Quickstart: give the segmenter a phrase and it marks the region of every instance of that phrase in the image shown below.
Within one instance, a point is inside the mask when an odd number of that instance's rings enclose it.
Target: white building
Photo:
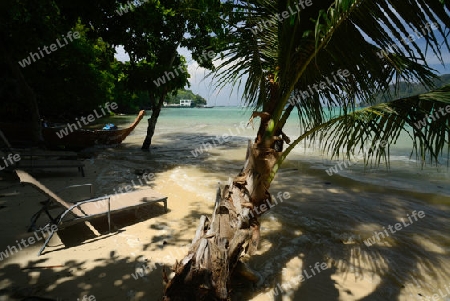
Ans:
[[[180,106],[185,106],[190,107],[191,105],[192,100],[185,99],[181,99],[180,102]]]

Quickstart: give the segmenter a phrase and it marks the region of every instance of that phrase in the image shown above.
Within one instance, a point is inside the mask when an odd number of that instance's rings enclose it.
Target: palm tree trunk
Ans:
[[[260,235],[259,216],[270,208],[272,200],[269,191],[271,171],[281,152],[276,152],[273,147],[273,137],[266,137],[258,135],[257,141],[253,144],[249,140],[246,159],[243,169],[223,190],[218,189],[214,211],[211,219],[202,216],[187,256],[174,266],[175,275],[170,281],[164,276],[167,283],[164,294],[164,301],[223,300],[229,299],[229,287],[231,276],[237,266],[246,265],[239,261],[242,254],[252,254],[257,248]],[[262,117],[262,121],[258,133],[265,133],[270,115],[266,113]],[[257,276],[251,274],[248,279],[255,282],[259,280]]]

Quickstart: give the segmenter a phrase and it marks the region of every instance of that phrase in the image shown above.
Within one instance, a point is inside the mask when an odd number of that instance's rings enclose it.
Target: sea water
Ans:
[[[177,149],[182,150],[179,155],[183,157],[183,162],[195,165],[204,162],[198,157],[207,157],[211,160],[220,153],[228,160],[235,160],[240,168],[243,161],[248,140],[254,140],[259,123],[258,117],[249,123],[252,112],[250,109],[234,107],[204,108],[171,108],[163,109],[157,123],[153,145],[158,148]],[[325,172],[332,167],[338,166],[337,177],[344,177],[364,182],[420,192],[438,192],[450,197],[450,174],[448,166],[448,159],[445,155],[440,156],[438,165],[419,160],[412,152],[412,141],[405,132],[397,140],[396,144],[388,144],[390,156],[389,162],[383,161],[379,164],[364,164],[363,158],[350,167],[336,163],[349,161],[346,157],[334,158],[320,149],[320,141],[313,141],[307,140],[299,144],[287,158],[290,166],[296,165],[307,164],[309,170],[323,173],[327,179],[332,180],[335,174],[330,176]],[[284,131],[293,141],[302,133],[298,121],[296,112],[292,112]],[[146,132],[147,123],[144,118],[132,134],[133,142],[140,143],[139,139],[143,140]],[[217,139],[225,135],[226,139]]]

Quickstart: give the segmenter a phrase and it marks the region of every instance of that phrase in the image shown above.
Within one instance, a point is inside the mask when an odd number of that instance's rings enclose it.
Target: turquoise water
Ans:
[[[159,117],[153,142],[154,146],[159,147],[176,143],[180,150],[185,150],[187,157],[185,162],[195,165],[198,160],[190,154],[193,150],[211,145],[218,149],[202,154],[207,155],[216,151],[220,154],[239,161],[243,160],[247,141],[255,138],[257,129],[259,125],[259,118],[253,119],[253,125],[247,126],[252,113],[249,108],[225,107],[205,108],[163,108]],[[333,178],[346,178],[362,182],[382,184],[391,187],[431,193],[438,191],[450,197],[450,174],[447,166],[448,158],[441,155],[439,165],[423,165],[421,161],[416,159],[415,155],[411,156],[412,142],[407,133],[403,133],[398,139],[396,144],[389,146],[390,159],[389,164],[383,162],[378,166],[364,166],[362,158],[356,163],[345,168],[342,164],[350,161],[345,158],[335,159],[322,152],[317,141],[311,144],[301,143],[291,152],[286,161],[285,165],[291,165],[308,164],[308,171],[324,173],[331,168],[336,168],[341,161],[341,167],[336,174],[326,177]],[[296,112],[293,111],[283,131],[293,140],[299,136],[301,132]],[[131,136],[145,138],[147,123],[146,119],[150,117],[151,112],[147,112],[147,114]],[[218,142],[217,138],[224,135],[231,136],[227,141]],[[133,120],[132,116],[128,116],[128,121]]]

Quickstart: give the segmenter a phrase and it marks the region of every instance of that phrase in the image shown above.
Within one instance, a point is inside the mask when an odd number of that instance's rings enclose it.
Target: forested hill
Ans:
[[[192,101],[193,105],[191,106],[202,106],[207,104],[207,101],[201,96],[197,94],[194,94],[191,90],[181,89],[179,90],[178,90],[175,96],[171,94],[167,96],[166,101],[169,104],[179,104],[181,99],[193,100]]]
[[[390,95],[388,94],[379,95],[377,98],[377,103],[387,102],[394,99],[402,98],[423,93],[430,91],[421,84],[411,84],[404,82],[400,82],[397,91],[395,90],[395,86],[393,85],[390,86]],[[436,87],[441,87],[450,84],[450,74],[441,75],[441,76],[433,81]]]

